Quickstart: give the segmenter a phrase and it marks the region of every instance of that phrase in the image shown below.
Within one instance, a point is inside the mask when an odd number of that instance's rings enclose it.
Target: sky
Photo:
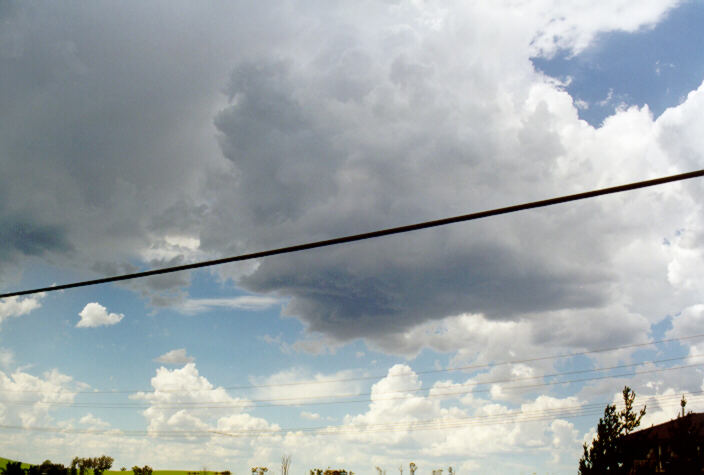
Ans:
[[[240,254],[477,211],[704,168],[704,42],[704,3],[673,0],[370,1],[179,2],[1,2],[0,15],[0,292],[8,292]],[[375,474],[377,466],[391,474],[414,461],[420,475],[452,466],[456,473],[575,473],[584,442],[591,441],[600,413],[628,384],[647,407],[643,427],[675,418],[683,392],[692,411],[704,411],[704,282],[699,278],[704,258],[702,179],[380,239],[149,278],[0,300],[0,456],[35,463],[108,454],[117,468],[147,465],[161,469],[250,471],[256,465],[278,473],[282,455],[292,455],[292,474],[328,466]]]

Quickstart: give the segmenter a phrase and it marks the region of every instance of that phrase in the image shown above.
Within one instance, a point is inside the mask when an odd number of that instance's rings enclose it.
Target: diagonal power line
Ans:
[[[96,279],[0,294],[0,298],[3,298],[55,291],[140,278],[219,265],[227,263],[243,261],[325,247],[365,240],[469,221],[527,210],[551,206],[559,204],[660,185],[704,176],[704,168],[696,171],[636,182],[574,194],[536,201],[446,218],[368,232],[262,251],[223,258],[198,262],[177,266],[168,267]]]

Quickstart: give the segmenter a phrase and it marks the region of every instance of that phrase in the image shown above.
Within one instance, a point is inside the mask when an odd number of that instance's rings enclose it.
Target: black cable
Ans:
[[[33,289],[0,294],[0,298],[19,296],[101,284],[134,279],[242,261],[330,246],[409,232],[522,211],[544,207],[606,195],[639,189],[704,176],[704,169],[696,171],[595,190],[483,211],[430,221],[422,222],[408,225],[302,244],[200,262],[109,277]]]

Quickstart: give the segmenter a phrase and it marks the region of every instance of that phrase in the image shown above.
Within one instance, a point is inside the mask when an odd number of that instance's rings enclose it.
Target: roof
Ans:
[[[633,443],[656,442],[670,440],[677,436],[682,423],[683,424],[691,425],[692,432],[700,436],[704,436],[704,413],[690,413],[685,416],[654,426],[636,431],[623,437],[627,443]]]

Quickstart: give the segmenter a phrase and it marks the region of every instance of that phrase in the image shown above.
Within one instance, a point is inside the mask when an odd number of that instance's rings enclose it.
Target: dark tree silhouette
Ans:
[[[598,422],[596,435],[589,448],[585,442],[583,446],[584,453],[579,462],[579,474],[584,475],[592,475],[608,473],[626,473],[628,468],[624,466],[623,450],[621,440],[622,436],[628,434],[638,427],[643,416],[646,412],[645,406],[638,412],[634,412],[633,405],[635,394],[627,385],[623,390],[624,409],[619,412],[616,411],[616,406],[612,404],[606,406],[603,417]]]
[[[9,461],[6,466],[0,469],[0,474],[5,475],[24,475],[26,470],[21,467],[21,462],[15,462]]]

